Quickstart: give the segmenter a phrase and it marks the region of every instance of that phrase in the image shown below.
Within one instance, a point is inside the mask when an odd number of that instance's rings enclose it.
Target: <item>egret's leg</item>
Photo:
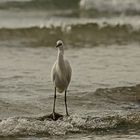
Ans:
[[[65,90],[65,105],[66,111],[66,115],[69,116],[67,106],[67,97],[66,96],[67,90]]]
[[[55,86],[54,93],[54,98],[53,111],[53,119],[55,119],[55,108],[56,96],[56,88]]]

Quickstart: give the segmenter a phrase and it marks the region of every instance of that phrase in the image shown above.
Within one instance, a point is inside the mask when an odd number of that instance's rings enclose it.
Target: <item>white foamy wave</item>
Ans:
[[[45,135],[64,135],[70,132],[71,133],[75,133],[88,132],[102,130],[107,130],[116,128],[120,128],[118,127],[123,124],[125,127],[125,123],[128,127],[128,125],[135,126],[140,124],[140,114],[138,113],[132,113],[121,115],[117,114],[113,116],[111,115],[96,117],[88,116],[82,117],[77,115],[73,115],[69,117],[65,117],[56,121],[50,120],[40,120],[39,118],[19,117],[15,117],[6,119],[1,121],[0,124],[0,136],[5,136],[3,137],[10,136],[28,136]]]
[[[80,8],[86,10],[93,9],[97,10],[101,12],[106,11],[115,12],[119,12],[134,11],[140,12],[140,0],[81,0],[80,3]]]

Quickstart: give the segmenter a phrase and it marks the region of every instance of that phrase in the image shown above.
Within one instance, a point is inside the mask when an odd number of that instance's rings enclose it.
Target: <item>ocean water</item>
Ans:
[[[60,139],[65,140],[107,140],[135,140],[140,139],[140,49],[140,0],[127,0],[123,1],[117,0],[73,0],[69,1],[59,0],[61,1],[53,0],[2,0],[0,4],[0,139],[5,140],[47,140],[52,139],[56,140]],[[58,39],[63,39],[65,47],[65,55],[71,63],[73,72],[72,79],[68,92],[68,108],[70,113],[69,117],[65,117],[64,98],[64,94],[57,94],[57,103],[56,112],[64,115],[64,116],[56,121],[44,117],[52,113],[53,98],[54,94],[54,88],[50,76],[51,69],[57,56],[57,51],[54,45]]]

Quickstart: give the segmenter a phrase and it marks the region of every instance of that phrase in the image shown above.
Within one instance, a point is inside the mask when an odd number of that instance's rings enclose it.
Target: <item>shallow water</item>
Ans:
[[[115,117],[119,114],[124,115],[129,113],[132,111],[135,113],[139,111],[139,98],[140,100],[139,91],[139,87],[134,86],[139,83],[139,55],[139,45],[135,44],[130,45],[126,45],[120,46],[114,45],[107,47],[103,46],[92,48],[82,48],[80,49],[76,48],[66,49],[65,54],[71,62],[73,70],[73,76],[68,95],[69,103],[69,108],[70,114],[76,114],[77,118],[81,122],[80,114],[84,115],[87,120],[87,116],[94,117],[101,117],[102,120],[105,114],[109,116],[116,114]],[[0,111],[4,113],[0,114],[1,119],[8,118],[9,119],[5,121],[3,120],[0,125],[1,131],[1,136],[20,135],[35,135],[38,133],[48,133],[48,129],[42,130],[44,132],[37,132],[40,127],[44,127],[39,125],[44,125],[51,130],[49,130],[50,135],[64,135],[60,130],[56,130],[56,134],[51,128],[50,123],[43,124],[35,120],[30,121],[23,119],[9,118],[13,116],[28,116],[26,117],[39,116],[51,113],[53,98],[53,87],[50,78],[50,73],[52,65],[56,58],[57,50],[54,48],[38,47],[40,48],[17,47],[1,46],[0,57],[0,81],[1,89],[0,87],[1,101],[0,99],[1,106]],[[57,107],[57,111],[65,115],[64,109],[63,94],[58,94]],[[60,122],[60,126],[64,127],[63,130],[64,134],[73,126],[64,122]],[[77,131],[73,133],[79,133],[80,131],[74,129],[69,131]],[[36,130],[32,130],[35,124]],[[126,86],[135,85],[131,88]],[[58,127],[55,123],[53,127]],[[110,127],[107,123],[105,127]],[[74,115],[71,119],[75,119]],[[77,126],[80,122],[76,122]],[[27,133],[23,131],[27,129]],[[14,129],[9,127],[15,127]],[[69,139],[70,136],[65,139]],[[3,132],[3,127],[5,128]]]

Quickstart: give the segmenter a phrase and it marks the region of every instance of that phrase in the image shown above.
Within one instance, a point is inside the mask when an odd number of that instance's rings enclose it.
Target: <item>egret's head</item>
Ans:
[[[58,40],[56,43],[56,48],[59,48],[60,50],[63,49],[63,44],[62,40]]]

